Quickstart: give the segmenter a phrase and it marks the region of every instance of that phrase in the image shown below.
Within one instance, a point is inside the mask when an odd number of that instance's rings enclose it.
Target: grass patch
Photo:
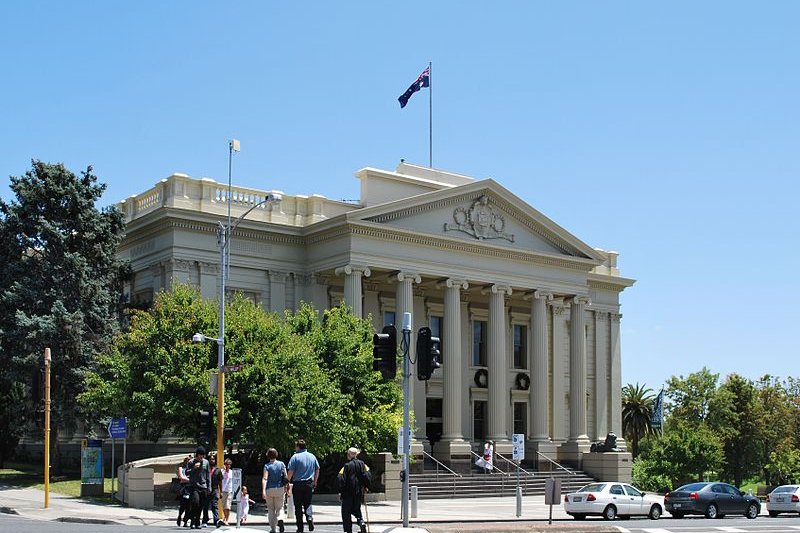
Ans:
[[[31,465],[11,464],[9,468],[0,469],[0,484],[10,486],[22,488],[31,488],[39,490],[44,490],[43,470]],[[50,487],[51,492],[78,498],[80,497],[81,483],[79,474],[69,474],[62,476],[51,476]],[[96,501],[111,503],[111,478],[104,478],[104,496],[88,497],[84,498]],[[117,479],[115,485],[118,491],[119,485]]]

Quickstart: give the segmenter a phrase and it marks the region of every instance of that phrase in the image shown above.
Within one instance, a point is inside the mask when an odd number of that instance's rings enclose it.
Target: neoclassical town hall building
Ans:
[[[319,196],[283,196],[281,201],[263,203],[245,218],[232,235],[229,286],[271,311],[295,310],[303,300],[322,310],[346,301],[357,315],[371,318],[376,330],[401,320],[404,312],[412,312],[414,331],[425,325],[441,338],[442,366],[427,383],[414,380],[412,395],[417,443],[448,464],[470,463],[470,449],[492,439],[500,453],[509,453],[512,433],[526,434],[526,456],[533,460],[537,451],[555,460],[578,464],[593,440],[602,440],[609,431],[621,435],[620,293],[635,282],[618,274],[617,254],[590,247],[492,179],[481,180],[401,162],[394,172],[367,167],[355,173],[362,185],[359,203],[338,201]],[[149,190],[120,203],[129,223],[120,254],[133,265],[132,298],[145,304],[157,293],[176,281],[196,284],[206,298],[217,297],[219,284],[218,222],[227,218],[228,202],[234,219],[266,198],[269,191],[234,187],[229,198],[226,184],[174,174]]]

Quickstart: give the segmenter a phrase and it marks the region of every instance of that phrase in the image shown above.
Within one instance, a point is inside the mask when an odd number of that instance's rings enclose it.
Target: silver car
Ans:
[[[769,516],[775,517],[782,513],[800,513],[800,485],[782,485],[777,487],[767,496],[766,505]]]

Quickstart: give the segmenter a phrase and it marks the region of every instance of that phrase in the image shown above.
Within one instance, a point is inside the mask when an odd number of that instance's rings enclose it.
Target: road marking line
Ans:
[[[621,533],[631,533],[630,530],[620,526],[613,526]]]
[[[672,533],[670,530],[662,528],[644,528],[641,530],[647,533]]]
[[[723,531],[729,533],[744,533],[748,530],[732,527],[715,527],[716,530]]]

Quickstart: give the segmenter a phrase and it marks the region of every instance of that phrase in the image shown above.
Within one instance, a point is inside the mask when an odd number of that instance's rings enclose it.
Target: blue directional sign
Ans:
[[[127,438],[127,418],[113,418],[110,423],[108,427],[108,432],[111,439]]]

